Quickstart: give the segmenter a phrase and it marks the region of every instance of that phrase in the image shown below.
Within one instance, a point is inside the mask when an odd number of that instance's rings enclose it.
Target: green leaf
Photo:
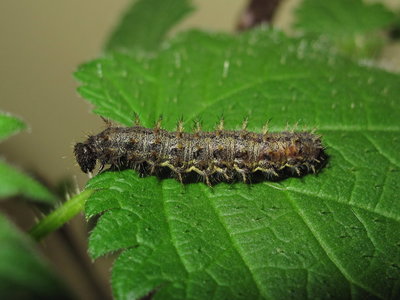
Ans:
[[[55,197],[43,186],[31,178],[10,166],[0,159],[0,199],[17,195],[23,195],[36,201],[50,204],[55,202]],[[5,113],[0,113],[0,140],[1,140],[27,127],[21,120]]]
[[[26,126],[24,122],[23,122],[19,119],[6,113],[2,112],[0,112],[0,141],[26,128]]]
[[[125,49],[129,51],[132,49],[155,50],[168,32],[176,23],[192,10],[189,0],[138,0],[133,2],[120,23],[114,31],[106,45],[106,51]]]
[[[65,288],[51,270],[47,262],[39,255],[32,242],[28,237],[24,235],[1,215],[0,217],[0,298],[5,299],[66,299],[70,297]]]
[[[382,4],[366,4],[361,0],[337,0],[333,1],[303,0],[297,12],[297,22],[296,27],[307,34],[316,35],[322,35],[333,41],[337,47],[345,53],[349,54],[356,57],[366,57],[375,55],[385,42],[384,37],[379,31],[385,29],[394,23],[396,18],[394,13],[385,8]]]
[[[304,0],[301,5],[298,11],[298,27],[307,32],[322,34],[337,35],[353,35],[359,33],[361,34],[388,27],[395,19],[395,14],[388,10],[381,4],[376,3],[372,4],[366,4],[361,0],[342,0],[330,1]]]
[[[400,208],[398,180],[400,169],[399,121],[400,117],[400,77],[377,69],[362,67],[349,60],[328,54],[320,43],[288,38],[277,32],[261,29],[238,36],[212,35],[194,31],[180,36],[167,44],[152,57],[130,55],[115,53],[81,66],[75,76],[83,83],[79,89],[82,96],[94,104],[96,113],[127,125],[132,123],[135,111],[139,113],[145,125],[150,127],[161,113],[167,129],[172,129],[179,116],[184,116],[185,124],[190,125],[194,119],[201,118],[205,129],[211,129],[221,115],[225,116],[227,128],[238,128],[243,118],[248,116],[250,130],[259,131],[267,119],[271,118],[271,131],[283,130],[287,123],[315,127],[322,136],[330,157],[328,165],[319,175],[251,185],[222,183],[210,188],[202,183],[183,185],[172,179],[160,180],[154,177],[139,178],[135,171],[107,172],[93,178],[86,187],[97,191],[87,200],[85,211],[88,217],[102,214],[91,235],[89,251],[94,258],[117,251],[121,252],[114,265],[112,279],[114,293],[117,299],[139,298],[154,290],[156,299],[205,299],[209,298],[244,299],[371,298],[394,299],[400,297]]]
[[[50,204],[54,203],[56,199],[54,195],[49,192],[46,188],[36,181],[28,176],[24,174],[0,160],[0,199],[14,196],[18,195],[22,195],[37,202],[47,203]]]

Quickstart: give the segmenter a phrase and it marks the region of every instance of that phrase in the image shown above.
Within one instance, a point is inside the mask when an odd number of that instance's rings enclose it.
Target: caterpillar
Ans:
[[[155,175],[161,177],[174,177],[182,183],[201,180],[210,186],[219,182],[229,182],[242,181],[246,183],[262,180],[279,180],[293,176],[298,177],[311,173],[315,173],[324,166],[327,157],[324,151],[320,136],[308,131],[298,132],[288,131],[272,133],[265,126],[262,133],[247,131],[247,119],[243,122],[241,130],[225,130],[223,118],[214,131],[202,131],[198,121],[192,133],[184,132],[182,120],[178,122],[176,131],[168,131],[161,128],[161,118],[153,128],[142,127],[138,121],[131,127],[112,126],[109,121],[106,129],[98,134],[89,137],[85,142],[75,144],[74,151],[77,162],[83,172],[88,173],[93,171],[98,160],[100,164],[100,172],[107,164],[112,169],[135,169],[143,175]]]

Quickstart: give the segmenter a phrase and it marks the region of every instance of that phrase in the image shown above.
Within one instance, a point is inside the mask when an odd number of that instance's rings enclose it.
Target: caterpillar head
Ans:
[[[74,151],[76,159],[82,171],[86,173],[90,172],[95,168],[97,157],[96,153],[89,144],[83,143],[77,143],[74,148]]]

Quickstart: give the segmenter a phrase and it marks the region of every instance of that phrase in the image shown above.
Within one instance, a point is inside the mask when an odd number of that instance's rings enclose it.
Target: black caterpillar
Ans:
[[[143,175],[157,175],[161,177],[175,177],[181,182],[190,182],[193,175],[198,174],[209,186],[220,181],[231,182],[237,181],[252,182],[261,177],[261,180],[278,180],[292,176],[301,176],[311,172],[316,173],[324,164],[326,157],[320,137],[311,132],[283,132],[271,133],[266,130],[262,133],[250,132],[246,130],[247,120],[243,122],[242,130],[223,130],[223,119],[217,129],[211,132],[202,132],[199,123],[193,133],[183,132],[183,121],[179,122],[176,131],[172,132],[161,129],[161,121],[157,122],[155,128],[151,129],[143,127],[138,124],[132,127],[119,127],[108,125],[108,128],[96,135],[90,136],[85,142],[76,144],[74,150],[77,161],[84,173],[92,172],[98,159],[100,166],[100,171],[107,165],[114,169],[123,169],[130,168],[138,170]],[[165,175],[166,170],[170,171]]]

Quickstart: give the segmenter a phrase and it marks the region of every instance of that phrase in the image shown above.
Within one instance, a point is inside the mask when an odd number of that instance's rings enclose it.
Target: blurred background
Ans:
[[[19,167],[36,177],[46,185],[53,189],[66,181],[73,181],[73,186],[82,188],[87,180],[87,176],[81,172],[75,161],[72,150],[75,143],[84,139],[88,133],[96,133],[103,129],[104,125],[100,118],[90,113],[91,108],[89,104],[78,96],[76,90],[77,84],[72,75],[79,64],[99,56],[104,42],[113,29],[120,15],[131,1],[127,0],[84,0],[55,1],[49,0],[0,0],[0,35],[2,40],[0,50],[0,110],[8,112],[20,117],[29,125],[30,129],[7,140],[0,144],[0,155],[10,163]],[[51,235],[41,243],[41,247],[78,297],[84,299],[110,299],[109,282],[109,272],[112,258],[101,259],[92,264],[86,253],[87,245],[87,228],[83,217],[79,216],[58,232]],[[249,1],[239,0],[197,0],[193,2],[197,9],[182,23],[175,28],[174,32],[193,27],[201,28],[206,30],[235,31],[238,25],[240,17]],[[0,209],[8,214],[12,220],[25,230],[32,226],[37,213],[31,210],[27,204],[8,201],[1,204]],[[280,5],[273,18],[273,25],[288,31],[293,20],[292,13],[301,0],[282,0]],[[399,43],[385,47],[380,60],[382,65],[388,65],[400,71],[400,48]],[[392,8],[400,10],[400,0],[366,1],[369,2],[382,2]]]

